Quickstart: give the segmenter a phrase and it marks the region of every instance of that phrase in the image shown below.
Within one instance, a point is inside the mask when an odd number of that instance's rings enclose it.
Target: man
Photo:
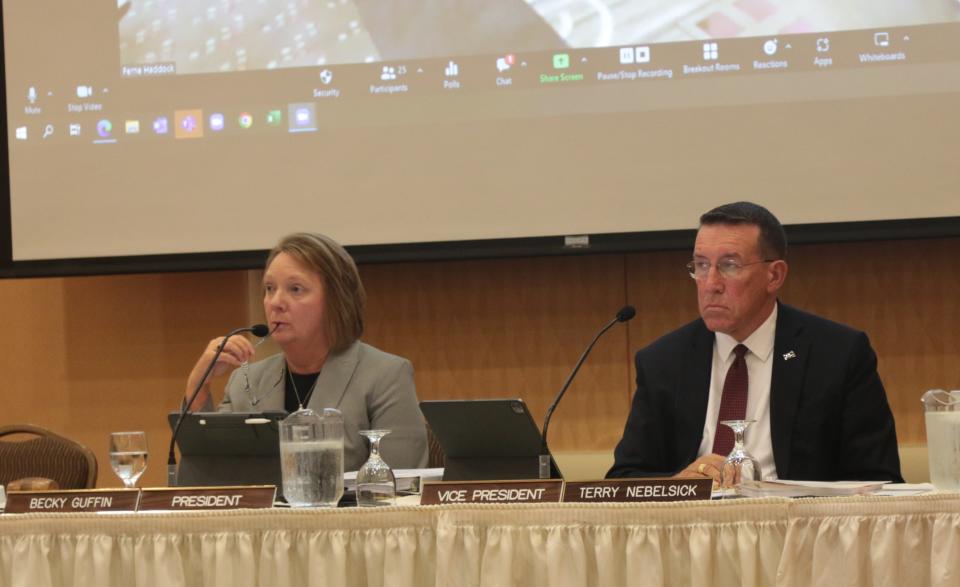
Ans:
[[[877,369],[877,359],[865,334],[778,302],[777,295],[787,276],[786,236],[778,220],[762,206],[742,201],[717,207],[701,217],[689,271],[696,283],[701,318],[653,342],[636,354],[637,388],[630,413],[608,477],[656,476],[711,477],[719,482],[721,465],[732,444],[731,432],[718,421],[734,419],[755,420],[746,433],[746,448],[759,462],[763,479],[832,480],[884,480],[902,483],[894,422]]]

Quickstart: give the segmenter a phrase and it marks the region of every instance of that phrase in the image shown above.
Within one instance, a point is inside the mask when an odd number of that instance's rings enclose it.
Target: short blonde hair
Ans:
[[[288,254],[305,267],[319,275],[325,289],[325,328],[331,354],[343,351],[357,340],[363,334],[366,296],[355,262],[346,250],[338,243],[326,235],[309,233],[295,233],[284,237],[270,252],[264,267],[268,268],[276,256],[282,252]]]

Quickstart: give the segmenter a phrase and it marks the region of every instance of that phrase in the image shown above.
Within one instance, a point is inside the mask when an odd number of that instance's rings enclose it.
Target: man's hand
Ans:
[[[679,478],[712,478],[715,484],[720,484],[721,469],[726,457],[716,454],[709,454],[698,458],[673,477]]]

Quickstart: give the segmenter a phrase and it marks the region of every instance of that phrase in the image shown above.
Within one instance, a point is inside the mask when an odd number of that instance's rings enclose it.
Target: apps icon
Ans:
[[[77,123],[71,123],[69,126],[69,136],[81,136],[81,124]]]
[[[28,130],[26,126],[20,126],[22,127],[17,127],[15,132],[15,136],[17,140],[28,140]]]
[[[333,80],[333,72],[328,69],[323,69],[319,74],[320,81],[325,85],[329,85]]]
[[[570,61],[569,54],[563,53],[553,54],[553,69],[565,69],[570,67]]]
[[[316,122],[315,105],[312,103],[292,103],[288,105],[289,119],[289,132],[293,133],[298,132],[317,131]]]
[[[498,58],[496,62],[496,65],[498,72],[503,72],[509,70],[516,63],[516,59],[514,54],[509,54]]]
[[[209,118],[209,125],[212,131],[218,132],[224,129],[225,122],[224,115],[221,113],[212,113]]]
[[[112,134],[112,123],[107,119],[102,119],[98,122],[96,127],[98,136],[102,138],[110,138]]]
[[[830,49],[830,43],[829,38],[825,37],[821,37],[816,40],[816,52],[828,52]]]
[[[180,139],[193,139],[203,137],[203,114],[201,109],[194,109],[192,110],[183,110],[175,111],[174,116],[174,137]]]
[[[283,120],[282,110],[277,109],[273,109],[268,112],[266,117],[266,121],[269,126],[280,126]]]
[[[253,123],[253,116],[246,112],[239,114],[238,121],[239,126],[243,129],[248,129],[252,127]]]
[[[140,125],[139,120],[125,120],[125,130],[126,134],[139,134],[140,130]]]
[[[703,60],[718,60],[718,43],[714,42],[709,42],[707,43],[703,43]]]
[[[155,133],[159,135],[167,134],[169,131],[169,122],[168,118],[164,116],[161,116],[154,119],[152,126]]]

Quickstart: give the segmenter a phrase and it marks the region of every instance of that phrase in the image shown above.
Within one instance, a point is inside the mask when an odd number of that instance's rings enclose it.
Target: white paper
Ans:
[[[885,481],[839,481],[835,482],[788,480],[779,479],[772,481],[754,482],[746,481],[741,485],[740,492],[746,497],[774,496],[789,497],[817,497],[863,495],[874,494],[889,483]]]

